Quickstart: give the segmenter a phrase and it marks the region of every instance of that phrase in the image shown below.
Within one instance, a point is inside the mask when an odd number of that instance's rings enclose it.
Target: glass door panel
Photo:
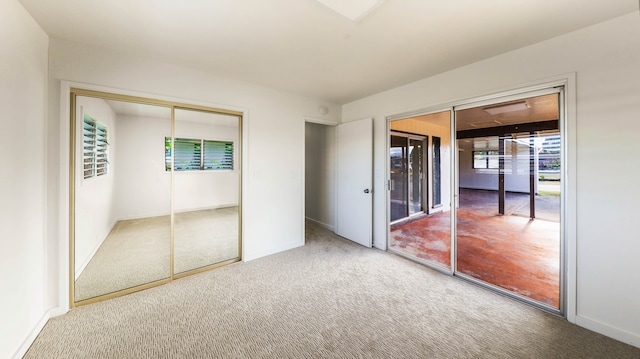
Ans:
[[[435,208],[441,206],[442,202],[441,171],[442,164],[441,157],[441,138],[437,136],[432,136],[432,156],[433,160],[432,167],[433,176],[432,195],[432,206]]]
[[[240,237],[239,200],[240,170],[238,161],[240,148],[240,119],[236,116],[225,115],[209,112],[181,109],[176,109],[173,145],[170,138],[166,138],[167,146],[165,157],[167,170],[171,171],[171,159],[173,155],[173,173],[174,195],[173,201],[174,223],[174,273],[178,274],[233,260],[240,259]]]
[[[390,217],[392,222],[399,220],[408,216],[407,206],[408,200],[408,192],[407,149],[407,138],[399,136],[392,135],[390,143],[390,210]]]
[[[560,128],[559,93],[543,95],[464,109],[456,111],[456,138],[458,149],[458,186],[459,206],[456,211],[456,273],[554,311],[560,311],[560,185]]]
[[[426,140],[420,139],[409,138],[409,174],[408,172],[409,180],[409,215],[411,215],[423,212],[423,163],[424,153],[423,155],[424,148],[423,144]]]
[[[390,122],[390,153],[391,157],[390,180],[390,217],[389,250],[417,260],[432,266],[449,270],[451,266],[451,210],[450,205],[451,185],[451,111],[444,111]],[[403,169],[402,177],[397,169]],[[429,165],[428,157],[433,159]]]

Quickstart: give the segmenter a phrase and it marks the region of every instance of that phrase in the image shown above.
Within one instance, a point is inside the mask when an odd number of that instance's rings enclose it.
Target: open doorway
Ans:
[[[310,226],[320,227],[334,232],[336,220],[335,206],[336,192],[336,126],[309,122],[305,122],[305,201],[304,205],[305,213],[305,227]]]
[[[321,227],[349,240],[367,247],[372,247],[372,198],[373,158],[372,154],[373,142],[373,118],[367,118],[340,124],[306,121],[305,126],[305,145],[304,208],[303,227]],[[308,232],[305,228],[305,239]]]

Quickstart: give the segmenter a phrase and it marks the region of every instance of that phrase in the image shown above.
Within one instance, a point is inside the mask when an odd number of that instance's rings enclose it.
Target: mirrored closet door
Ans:
[[[175,278],[240,260],[241,256],[240,219],[240,184],[241,114],[233,112],[128,96],[73,89],[71,99],[71,146],[70,237],[71,306],[85,304],[129,293],[168,282]]]
[[[238,238],[239,222],[239,176],[236,151],[239,135],[239,122],[236,116],[184,109],[175,109],[175,136],[173,140],[174,170],[174,275],[239,258],[240,250]],[[171,153],[167,153],[167,160],[170,160]]]

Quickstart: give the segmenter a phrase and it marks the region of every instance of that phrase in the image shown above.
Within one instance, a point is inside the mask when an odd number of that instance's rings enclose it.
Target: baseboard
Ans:
[[[611,326],[590,318],[579,315],[577,315],[575,324],[590,330],[633,346],[640,348],[640,335],[625,331]]]
[[[305,219],[319,226],[331,231],[331,232],[335,232],[335,227],[333,226],[319,221],[308,217],[305,217]]]
[[[216,209],[222,209],[227,208],[238,207],[237,203],[233,204],[224,204],[213,206],[196,207],[192,208],[182,209],[174,209],[174,213],[184,213],[198,211]]]
[[[50,310],[49,312],[48,310],[38,322],[34,328],[24,340],[21,345],[11,358],[15,359],[19,359],[23,357],[26,353],[38,335],[42,330],[51,316]]]
[[[465,186],[467,187],[459,187],[460,190],[477,190],[494,192],[498,192],[497,188],[477,187],[469,186]],[[510,193],[514,193],[527,194],[530,192],[527,190],[520,190],[506,189],[505,192]]]
[[[96,243],[96,244],[84,261],[80,264],[74,274],[75,280],[77,280],[96,253],[104,242],[115,226],[118,222],[118,220],[114,220],[113,222],[106,232],[102,237],[102,240]]]
[[[188,208],[174,209],[174,213],[183,213],[204,210],[219,209],[235,207],[240,206],[236,203],[231,203],[229,204],[222,204],[211,206],[205,206]],[[157,217],[170,216],[170,212],[162,211],[164,212],[158,212],[141,214],[133,216],[129,216],[121,217],[117,218],[117,221],[135,220],[142,219]]]
[[[242,260],[246,262],[270,255],[278,253],[299,247],[304,246],[304,240],[300,239],[302,240],[297,240],[277,247],[268,249],[252,254],[251,253],[244,255]]]

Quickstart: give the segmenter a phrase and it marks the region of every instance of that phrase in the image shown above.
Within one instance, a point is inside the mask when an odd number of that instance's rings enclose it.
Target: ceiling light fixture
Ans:
[[[494,115],[519,111],[530,109],[530,107],[525,100],[520,102],[500,105],[483,108],[484,111],[492,115]]]
[[[385,0],[352,0],[348,1],[342,0],[316,0],[320,3],[332,10],[352,21],[357,23],[374,10],[384,3]]]

